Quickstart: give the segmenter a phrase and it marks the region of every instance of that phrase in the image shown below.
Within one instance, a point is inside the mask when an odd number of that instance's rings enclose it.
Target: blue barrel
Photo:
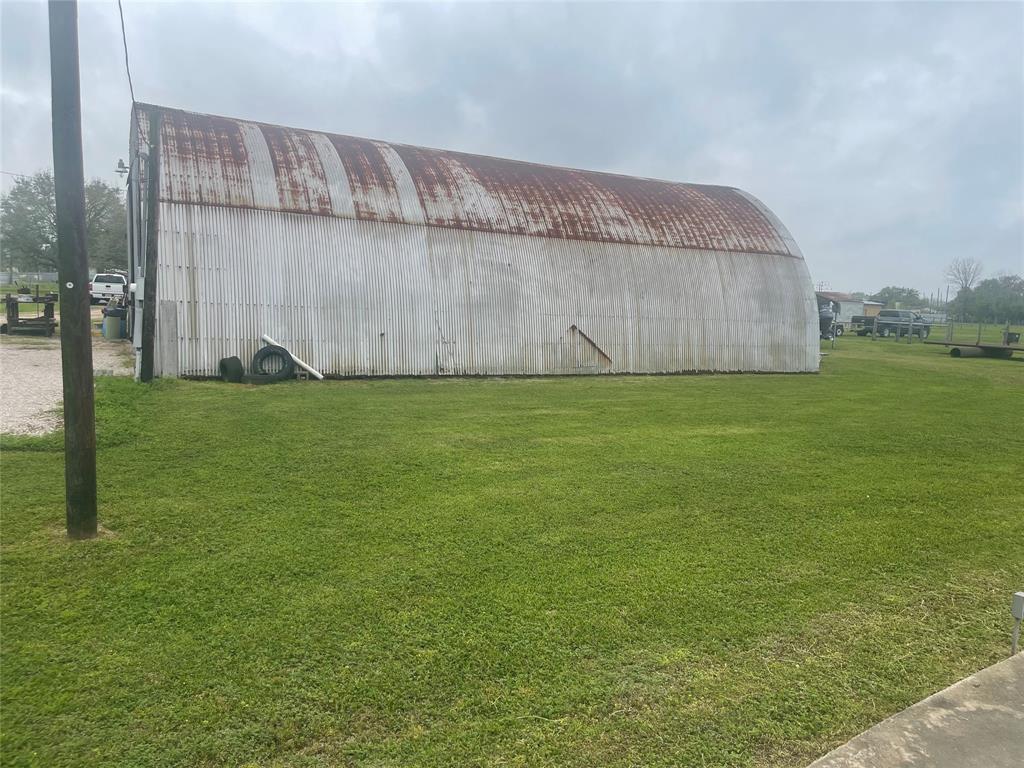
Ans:
[[[126,338],[126,319],[123,317],[108,316],[103,317],[102,328],[102,336],[107,339],[121,339]]]

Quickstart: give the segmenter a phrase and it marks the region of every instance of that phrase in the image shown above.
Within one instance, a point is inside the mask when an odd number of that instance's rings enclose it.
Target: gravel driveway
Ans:
[[[61,421],[62,383],[60,339],[25,336],[0,336],[0,433],[27,434],[42,434],[57,428]],[[95,372],[107,375],[133,375],[131,349],[129,341],[111,341],[93,336],[93,362]]]

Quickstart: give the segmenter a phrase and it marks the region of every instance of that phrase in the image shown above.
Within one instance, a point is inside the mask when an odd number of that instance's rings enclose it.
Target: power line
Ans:
[[[126,72],[133,105],[133,110],[136,100],[134,94],[132,79],[130,71],[128,50],[122,4],[121,0],[118,0],[118,6],[122,35],[122,39],[124,51]]]
[[[132,114],[135,122],[139,137],[148,147],[149,143],[143,133],[136,109],[136,101],[130,69],[129,58],[124,19],[122,1],[118,0],[118,6],[122,36],[126,72],[132,103]]]
[[[25,174],[0,170],[0,174],[8,175],[12,176],[25,178],[29,178],[30,176],[29,174]]]

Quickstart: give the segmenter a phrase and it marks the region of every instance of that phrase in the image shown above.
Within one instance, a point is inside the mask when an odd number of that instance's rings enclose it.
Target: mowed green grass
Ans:
[[[949,358],[942,347],[844,337],[816,375],[353,381],[253,387],[170,381],[148,386],[104,378],[97,386],[102,538],[73,544],[63,538],[61,438],[4,439],[2,511],[2,759],[8,765],[510,766],[800,766],[892,712],[1009,653],[1010,593],[1024,587],[1024,362]]]

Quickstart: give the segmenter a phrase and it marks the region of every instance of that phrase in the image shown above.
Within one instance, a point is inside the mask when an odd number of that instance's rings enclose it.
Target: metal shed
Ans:
[[[252,357],[266,333],[330,376],[578,374],[721,371],[816,372],[819,359],[816,301],[805,260],[789,232],[763,204],[741,190],[575,170],[297,129],[138,104],[132,113],[129,220],[136,317],[134,336],[141,376],[215,376],[222,356]]]

